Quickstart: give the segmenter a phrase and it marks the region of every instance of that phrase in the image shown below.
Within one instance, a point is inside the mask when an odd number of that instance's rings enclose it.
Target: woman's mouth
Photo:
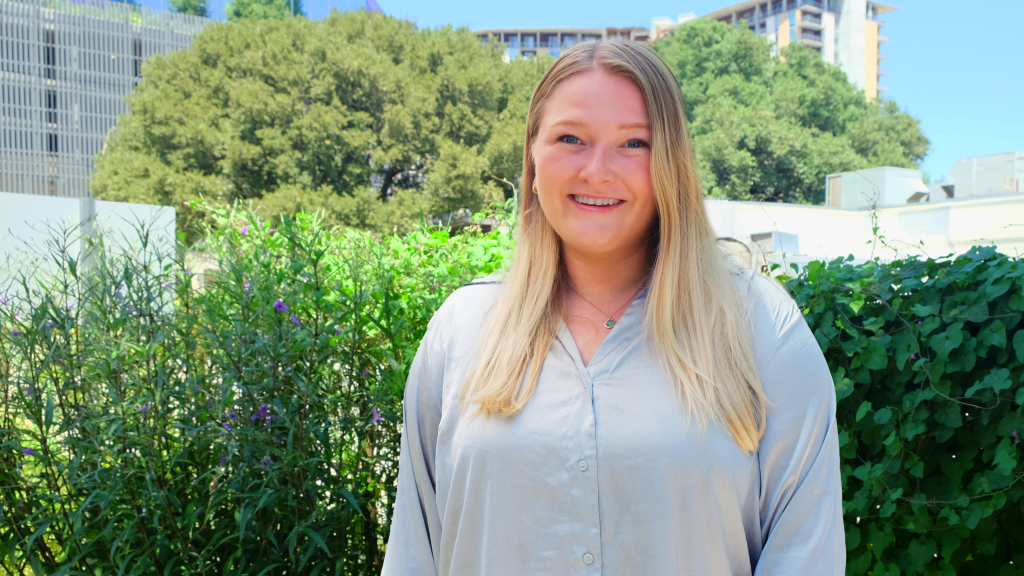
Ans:
[[[577,203],[592,206],[611,206],[622,202],[623,200],[606,198],[593,198],[577,195],[570,195]]]

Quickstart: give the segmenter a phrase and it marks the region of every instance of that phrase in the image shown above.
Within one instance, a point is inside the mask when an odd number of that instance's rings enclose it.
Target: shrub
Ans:
[[[68,235],[53,245],[58,270],[40,285],[23,278],[19,297],[3,301],[0,370],[4,383],[0,430],[0,568],[14,574],[378,574],[393,502],[401,421],[401,399],[409,363],[431,315],[452,290],[467,280],[499,269],[507,260],[511,236],[502,232],[457,234],[427,228],[402,237],[328,230],[308,215],[284,220],[276,230],[248,215],[205,206],[210,215],[205,250],[219,265],[199,290],[181,254],[163,254],[141,234],[135,251],[119,251],[100,243],[97,256],[84,264],[72,259]],[[1024,474],[1018,436],[1024,433],[1024,329],[1024,262],[978,247],[961,257],[853,264],[847,259],[813,263],[782,281],[796,298],[832,369],[837,395],[850,575],[945,574],[1010,576],[1024,573]]]
[[[847,574],[899,575],[904,574],[1003,576],[1024,574],[1024,479],[1019,436],[1024,433],[1024,387],[1020,384],[1024,370],[1024,330],[1019,330],[1024,303],[1024,262],[987,248],[975,248],[962,256],[936,260],[906,259],[889,263],[871,262],[856,266],[844,259],[810,263],[803,273],[786,281],[832,368],[837,393],[848,560]]]
[[[499,232],[452,235],[441,229],[424,229],[404,237],[326,230],[310,215],[284,220],[276,230],[250,216],[205,206],[216,223],[206,236],[206,253],[218,262],[217,272],[207,275],[207,289],[198,289],[182,255],[163,253],[141,233],[133,251],[117,251],[103,245],[87,270],[71,257],[72,238],[53,246],[58,269],[39,286],[24,278],[19,296],[4,300],[0,360],[4,399],[0,422],[0,567],[14,574],[367,574],[379,572],[395,489],[404,385],[409,364],[433,311],[466,279],[486,274],[503,265],[509,236]]]

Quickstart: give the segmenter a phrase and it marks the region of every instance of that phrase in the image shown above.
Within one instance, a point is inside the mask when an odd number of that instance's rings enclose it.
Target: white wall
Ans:
[[[1008,153],[988,155],[957,160],[954,166],[947,175],[955,185],[954,197],[958,199],[967,197],[1009,193],[1024,192],[1024,152],[1012,152]],[[945,200],[941,196],[938,201]]]
[[[838,39],[838,46],[837,63],[847,75],[850,81],[864,89],[865,67],[864,57],[865,51],[865,18],[867,6],[866,0],[840,0],[840,10],[837,29]]]
[[[826,179],[837,177],[841,178],[841,208],[858,210],[869,208],[873,206],[882,207],[904,205],[916,193],[928,193],[929,189],[922,181],[922,172],[918,170],[884,166],[830,175]]]
[[[101,201],[90,198],[65,198],[5,193],[0,193],[0,294],[11,289],[11,285],[21,272],[35,274],[52,269],[49,257],[57,237],[67,236],[66,244],[71,256],[79,260],[84,254],[85,238],[103,234],[107,245],[126,250],[137,249],[141,244],[138,231],[141,227],[150,232],[149,244],[167,255],[174,255],[176,210],[170,207]]]
[[[1001,252],[1013,255],[1024,255],[1024,194],[980,199],[956,200],[940,204],[927,203],[877,209],[879,233],[891,248],[868,243],[872,238],[872,212],[868,210],[848,210],[806,205],[706,200],[705,205],[717,236],[734,238],[747,244],[755,254],[755,263],[760,262],[756,246],[751,243],[751,234],[776,231],[798,235],[801,255],[768,254],[768,261],[802,263],[814,259],[830,259],[852,255],[859,262],[876,256],[886,260],[914,254],[937,257],[952,253],[963,253],[975,245],[996,245]]]

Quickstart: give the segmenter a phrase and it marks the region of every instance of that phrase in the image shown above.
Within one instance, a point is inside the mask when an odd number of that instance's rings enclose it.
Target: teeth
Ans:
[[[579,196],[574,195],[573,197],[578,203],[597,206],[603,206],[614,205],[622,201],[621,200],[615,199],[598,199]]]

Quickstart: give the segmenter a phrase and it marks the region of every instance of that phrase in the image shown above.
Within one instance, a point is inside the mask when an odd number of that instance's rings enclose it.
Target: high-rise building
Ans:
[[[647,41],[649,36],[647,28],[637,27],[615,28],[610,26],[601,28],[515,28],[480,30],[475,33],[483,43],[492,42],[502,43],[505,47],[505,60],[521,57],[544,55],[560,56],[562,51],[581,41],[608,39],[625,39],[637,41]]]
[[[886,88],[878,83],[882,73],[878,64],[883,59],[878,48],[889,40],[879,32],[883,24],[878,17],[897,8],[868,0],[749,0],[713,12],[703,17],[733,24],[744,22],[755,34],[765,37],[771,42],[773,54],[777,56],[779,49],[794,43],[801,43],[817,51],[826,62],[839,65],[851,81],[863,89],[868,99],[874,99]],[[690,19],[683,15],[677,24],[666,18],[656,18],[651,37],[653,41],[660,38]]]
[[[0,191],[66,197],[89,197],[88,181],[93,169],[93,157],[101,151],[108,133],[115,125],[119,115],[129,112],[125,99],[140,80],[142,60],[153,54],[164,54],[188,46],[193,36],[210,21],[205,18],[164,11],[154,11],[139,6],[107,0],[0,0]]]

